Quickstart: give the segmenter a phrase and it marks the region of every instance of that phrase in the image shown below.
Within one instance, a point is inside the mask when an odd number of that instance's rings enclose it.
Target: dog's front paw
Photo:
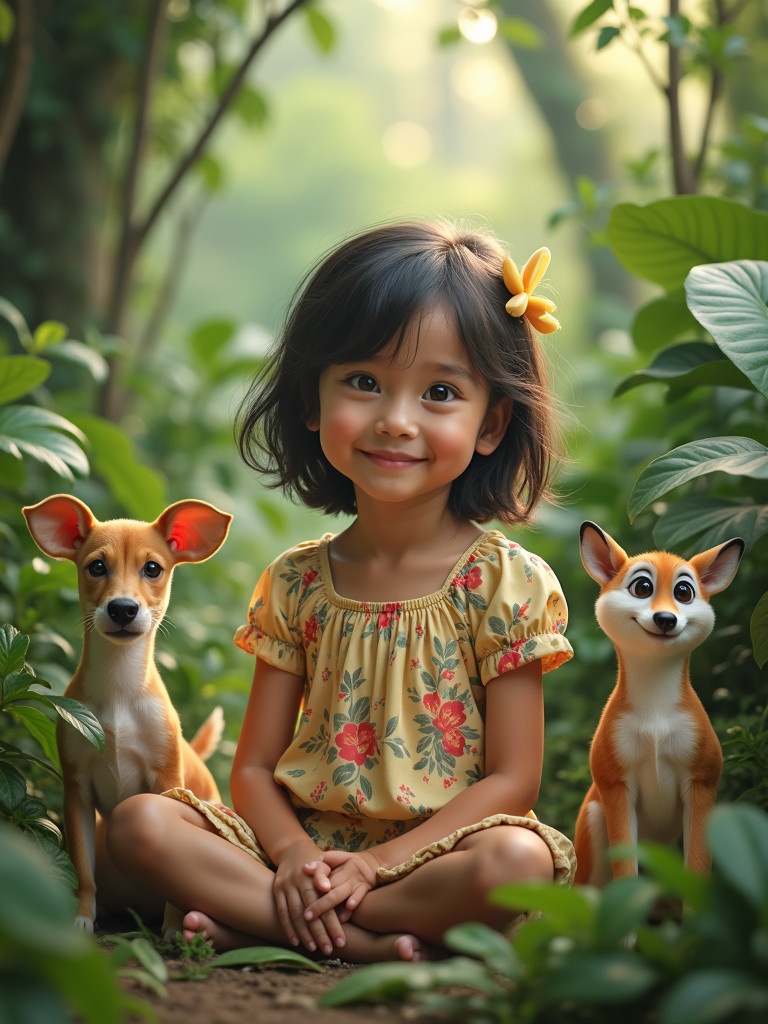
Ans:
[[[89,934],[92,934],[94,930],[94,921],[90,917],[79,915],[74,918],[74,925],[75,929],[83,931]]]

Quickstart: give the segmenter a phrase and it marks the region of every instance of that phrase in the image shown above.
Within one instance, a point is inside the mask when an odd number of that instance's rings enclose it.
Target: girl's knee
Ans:
[[[107,823],[106,840],[109,856],[121,867],[124,860],[134,865],[141,860],[151,861],[161,853],[166,815],[170,802],[167,798],[153,794],[143,793],[128,798],[115,807]]]
[[[549,845],[534,831],[518,826],[500,826],[492,829],[485,835],[488,841],[477,845],[476,883],[483,897],[504,884],[527,882],[552,881],[554,877],[554,864]]]

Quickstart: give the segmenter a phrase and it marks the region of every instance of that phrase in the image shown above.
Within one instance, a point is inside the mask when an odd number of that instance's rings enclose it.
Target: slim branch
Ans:
[[[682,76],[682,65],[680,47],[675,45],[674,38],[670,38],[669,46],[667,98],[669,111],[669,126],[670,148],[672,158],[675,193],[681,195],[694,193],[696,189],[692,169],[686,157],[682,126],[682,113],[680,99],[680,84]],[[669,7],[670,20],[679,18],[680,10],[679,0],[670,0]]]
[[[141,245],[186,175],[201,156],[210,138],[235,98],[254,59],[276,30],[297,10],[307,4],[310,0],[292,0],[281,12],[269,16],[261,34],[254,39],[246,55],[228,83],[208,121],[191,147],[178,163],[165,186],[158,195],[143,223],[136,227],[137,244]]]

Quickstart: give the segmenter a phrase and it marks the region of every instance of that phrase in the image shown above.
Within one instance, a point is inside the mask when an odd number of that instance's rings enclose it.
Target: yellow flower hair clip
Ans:
[[[534,290],[543,278],[551,258],[550,250],[546,247],[541,247],[526,261],[521,274],[511,258],[507,254],[502,265],[502,274],[505,285],[512,295],[505,307],[508,313],[515,317],[524,316],[537,331],[543,334],[553,333],[561,328],[560,322],[552,315],[557,307],[551,300],[533,295]]]

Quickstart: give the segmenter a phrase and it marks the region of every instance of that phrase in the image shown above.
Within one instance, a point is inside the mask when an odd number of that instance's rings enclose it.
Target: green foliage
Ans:
[[[55,869],[74,885],[74,873],[69,859],[61,850],[61,835],[45,803],[30,787],[30,779],[41,772],[60,778],[60,769],[55,737],[55,720],[57,716],[79,732],[99,749],[103,749],[105,740],[102,728],[92,713],[76,700],[40,692],[50,689],[50,684],[35,674],[25,660],[30,640],[9,624],[0,627],[0,711],[13,723],[4,732],[0,744],[0,819],[13,825],[35,840]],[[30,739],[33,747],[42,751],[42,756],[30,750]],[[12,742],[17,733],[21,734],[16,742]]]
[[[90,1024],[121,1024],[129,1011],[151,1020],[151,1011],[141,1002],[126,996],[120,991],[113,968],[87,935],[72,928],[74,904],[71,894],[61,879],[51,875],[49,863],[29,840],[4,823],[0,823],[0,890],[3,894],[3,911],[0,919],[0,1017],[14,1024],[67,1024],[75,1020]]]
[[[644,875],[612,881],[602,892],[588,887],[567,888],[550,885],[509,885],[497,890],[492,901],[510,911],[523,910],[528,915],[509,940],[479,923],[459,926],[446,933],[445,943],[460,956],[434,963],[372,965],[356,972],[320,998],[323,1006],[410,998],[423,1011],[440,1011],[452,1019],[478,1024],[505,1024],[512,1021],[559,1024],[589,1020],[595,1024],[611,1024],[619,1018],[627,1024],[722,1024],[737,1020],[742,1024],[759,1024],[768,1009],[768,815],[748,804],[716,807],[708,825],[708,841],[713,863],[712,877],[704,878],[686,870],[679,855],[664,847],[644,845],[639,849]],[[655,910],[686,903],[682,916],[673,913],[653,924]]]

